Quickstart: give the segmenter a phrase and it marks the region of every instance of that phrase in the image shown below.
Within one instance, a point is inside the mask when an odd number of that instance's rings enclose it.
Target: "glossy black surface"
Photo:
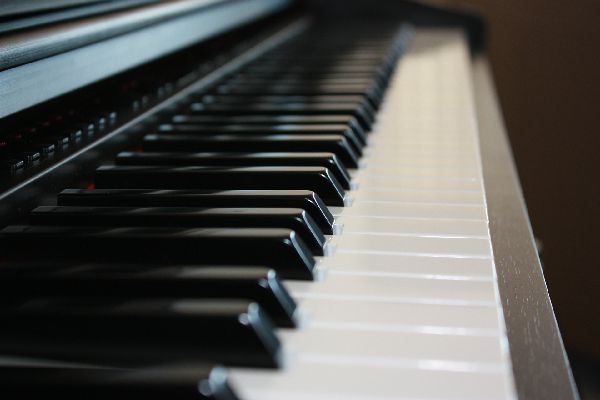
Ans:
[[[197,265],[177,266],[164,266],[148,264],[83,264],[45,263],[36,263],[3,265],[0,269],[0,297],[6,299],[31,298],[53,296],[84,297],[102,297],[108,294],[112,297],[127,298],[243,298],[257,302],[278,326],[292,327],[296,325],[296,304],[282,284],[275,271],[267,268],[247,266],[201,266]]]
[[[117,298],[56,298],[29,299],[21,303],[0,307],[0,316],[5,324],[0,335],[0,349],[2,353],[25,356],[33,354],[50,358],[63,356],[65,360],[96,363],[114,362],[118,365],[129,366],[141,366],[168,361],[196,362],[202,360],[233,365],[263,367],[277,367],[280,361],[280,342],[274,333],[272,323],[258,304],[244,300],[230,299],[191,299],[171,300],[159,299],[121,300]]]
[[[275,125],[284,124],[307,125],[342,124],[346,125],[355,132],[360,137],[366,138],[366,132],[352,115],[263,115],[259,114],[249,115],[230,115],[226,116],[204,113],[202,114],[178,114],[171,117],[169,122],[178,123],[184,123],[199,124],[217,126],[233,124],[256,125]]]
[[[156,166],[106,166],[99,168],[96,172],[95,182],[98,188],[141,188],[168,189],[228,189],[261,190],[288,190],[299,189],[315,191],[328,205],[344,206],[346,196],[343,188],[327,168],[319,167],[200,167],[196,166],[182,167]]]
[[[99,261],[160,263],[169,265],[176,264],[198,264],[209,263],[223,265],[261,265],[275,269],[283,278],[313,280],[314,276],[315,261],[310,250],[302,241],[295,232],[287,229],[249,228],[213,228],[197,229],[147,227],[141,228],[121,228],[50,226],[10,226],[0,231],[0,248],[5,259],[88,261],[90,258]]]
[[[204,136],[170,133],[163,134],[150,134],[145,136],[142,145],[145,151],[205,152],[333,152],[347,168],[357,168],[359,164],[359,157],[343,135],[306,135],[274,134],[270,135],[230,134]]]
[[[365,144],[365,138],[360,138],[349,126],[328,124],[326,125],[297,125],[291,124],[269,125],[249,125],[237,124],[223,125],[217,127],[210,125],[174,123],[175,124],[161,124],[158,128],[158,133],[170,133],[196,135],[206,136],[211,135],[234,134],[267,135],[289,134],[294,135],[339,135],[344,136],[353,147],[353,149],[358,155],[362,155],[362,149]]]
[[[310,216],[303,209],[291,208],[221,208],[157,207],[148,208],[134,207],[93,207],[71,206],[42,206],[33,210],[30,217],[30,222],[37,225],[75,226],[153,227],[228,228],[284,228],[294,230],[312,251],[316,255],[324,255],[324,248],[326,240],[322,231]]]
[[[354,105],[345,103],[287,103],[282,104],[276,103],[261,103],[240,105],[232,104],[201,104],[195,103],[190,107],[190,111],[196,113],[201,113],[207,111],[212,114],[228,115],[258,114],[269,114],[273,115],[284,114],[309,115],[335,115],[337,114],[346,115],[350,114],[355,116],[363,128],[369,129],[373,122],[373,117],[366,111]],[[329,87],[334,87],[342,84],[325,84],[317,86],[321,92],[327,92]],[[303,83],[289,83],[278,87],[284,88],[305,87]],[[361,84],[345,84],[357,89],[361,88]],[[248,84],[241,87],[252,87],[252,84]],[[257,84],[263,88],[265,84]]]
[[[347,170],[333,153],[303,153],[299,152],[277,153],[214,153],[152,152],[120,152],[115,159],[117,165],[145,165],[149,166],[164,165],[209,166],[318,166],[328,168],[345,190],[351,190],[351,178]]]
[[[150,207],[196,207],[207,208],[226,207],[237,208],[242,207],[265,208],[299,208],[305,210],[315,221],[325,234],[334,234],[334,217],[320,197],[315,192],[303,190],[225,190],[221,191],[185,190],[112,189],[67,189],[59,193],[57,200],[58,205],[67,206],[117,206]]]
[[[50,394],[66,400],[79,400],[84,399],[101,400],[119,398],[142,400],[158,400],[168,398],[174,398],[184,400],[239,400],[228,380],[227,372],[224,368],[206,363],[204,364],[182,364],[135,368],[54,367],[40,366],[0,366],[0,391],[6,394],[18,394],[18,398],[28,400],[39,399]]]

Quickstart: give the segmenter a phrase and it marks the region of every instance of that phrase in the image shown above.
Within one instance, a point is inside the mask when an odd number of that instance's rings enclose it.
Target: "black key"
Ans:
[[[199,167],[195,166],[187,167],[152,166],[104,166],[96,169],[95,180],[97,188],[134,189],[197,189],[290,190],[298,189],[315,191],[328,205],[345,206],[347,198],[343,188],[327,168],[319,167]]]
[[[171,266],[127,264],[80,264],[74,265],[50,263],[40,264],[17,264],[0,267],[0,295],[4,298],[29,298],[55,296],[78,297],[102,297],[108,294],[112,297],[127,298],[244,298],[257,302],[279,326],[294,327],[297,321],[296,304],[282,284],[274,270],[259,267],[245,266]]]
[[[310,87],[305,85],[269,86],[253,85],[242,85],[231,86],[222,85],[217,88],[217,92],[221,94],[242,95],[300,95],[304,96],[319,95],[325,93],[333,95],[359,95],[367,97],[372,105],[376,107],[380,104],[384,94],[377,88],[373,86],[357,85],[328,85],[314,86]],[[288,112],[280,112],[276,114],[287,115],[293,114],[302,115],[311,115],[309,114],[304,114]],[[255,109],[255,114],[266,114],[260,112]],[[335,113],[335,115],[344,115],[344,113]],[[363,129],[369,130],[369,125]],[[322,115],[316,113],[313,115]],[[210,114],[210,112],[205,113]]]
[[[337,114],[346,115],[350,114],[355,116],[363,128],[369,130],[373,122],[373,116],[364,110],[354,105],[343,103],[323,103],[305,104],[301,103],[281,104],[260,103],[256,104],[240,105],[192,103],[190,111],[194,113],[200,113],[207,112],[211,114],[233,115],[256,114],[269,114],[273,115],[284,114],[309,115],[335,115]],[[326,92],[326,89],[322,91]]]
[[[244,83],[245,79],[250,78],[265,79],[269,78],[273,81],[281,79],[287,80],[290,79],[302,79],[311,80],[320,79],[329,80],[333,78],[342,78],[347,80],[360,79],[358,80],[368,79],[376,83],[380,87],[384,87],[387,81],[383,76],[375,71],[367,72],[343,72],[331,73],[320,71],[290,72],[284,69],[285,70],[268,71],[270,72],[260,71],[252,73],[242,73],[238,74],[231,80],[227,81],[227,83],[234,82]],[[324,94],[325,95],[302,96],[305,97],[346,97],[357,96],[355,95],[334,95]]]
[[[125,263],[136,262],[176,265],[187,264],[244,265],[259,265],[275,269],[283,278],[312,280],[315,276],[315,260],[310,251],[294,231],[283,229],[214,228],[207,229],[159,228],[152,227],[138,228],[66,227],[40,226],[9,226],[0,232],[0,248],[4,257],[10,260],[66,260],[86,262],[91,258],[99,262],[108,261]]]
[[[334,218],[320,197],[312,191],[294,190],[288,191],[250,190],[206,191],[128,189],[67,189],[58,194],[57,204],[63,206],[103,206],[158,207],[191,207],[212,208],[221,207],[286,208],[300,208],[305,210],[315,221],[326,235],[336,233]]]
[[[117,165],[169,165],[174,166],[178,165],[185,166],[319,166],[328,168],[346,191],[351,189],[351,178],[348,172],[333,153],[175,153],[153,152],[122,152],[117,155],[116,161]]]
[[[144,137],[143,146],[145,151],[154,151],[211,152],[333,152],[347,168],[359,168],[358,156],[346,139],[340,135],[258,135],[240,134],[203,136],[199,135],[173,134],[149,134]]]
[[[276,64],[278,63],[263,63],[253,66],[249,66],[241,72],[247,75],[276,73],[280,71],[285,71],[286,73],[290,73],[324,75],[333,75],[349,73],[366,74],[376,74],[382,76],[384,79],[388,74],[387,69],[380,66],[368,65],[357,65],[347,64],[329,65],[324,68],[324,66],[310,65],[285,65],[282,63]]]
[[[362,149],[366,143],[366,138],[360,137],[349,127],[345,125],[294,125],[290,124],[280,125],[230,125],[216,126],[196,124],[161,124],[158,129],[158,133],[169,133],[210,136],[226,134],[272,135],[284,134],[299,135],[339,135],[344,136],[353,147],[353,149],[358,155],[362,155]]]
[[[295,55],[287,59],[283,58],[278,59],[274,58],[270,59],[266,59],[259,64],[264,67],[278,68],[280,70],[286,71],[285,66],[292,67],[292,71],[312,71],[317,72],[319,67],[323,76],[332,76],[332,82],[342,81],[335,73],[339,74],[375,71],[380,71],[384,74],[388,74],[393,68],[393,61],[385,57],[380,53],[375,55],[366,54],[360,54],[361,57],[336,56],[330,57],[324,57],[321,55],[316,55],[306,58],[300,58]]]
[[[88,207],[66,206],[42,206],[33,210],[30,216],[30,221],[35,224],[42,225],[89,226],[140,227],[145,226],[163,227],[222,228],[284,228],[294,230],[316,255],[323,255],[327,252],[326,239],[316,222],[302,209],[292,208],[280,208],[276,209],[260,208],[211,208],[207,209],[184,207],[143,208],[135,207]]]
[[[0,350],[2,354],[48,358],[57,358],[71,361],[133,367],[166,362],[190,362],[207,361],[241,366],[276,367],[280,364],[280,343],[274,332],[271,321],[258,304],[246,300],[228,299],[155,299],[125,300],[102,298],[42,298],[29,300],[19,304],[5,305],[0,307],[3,328],[0,334]]]
[[[38,399],[49,396],[66,400],[101,400],[123,398],[134,400],[160,400],[169,399],[192,400],[239,400],[228,380],[227,372],[224,368],[207,364],[184,364],[130,369],[119,368],[91,367],[5,366],[0,366],[0,391],[5,394],[18,394],[17,398],[25,400]]]
[[[276,104],[277,105],[297,105],[316,106],[322,104],[326,105],[330,104],[343,105],[357,109],[359,113],[363,113],[368,116],[373,121],[375,117],[375,111],[366,97],[355,95],[321,95],[311,96],[261,95],[255,96],[221,95],[217,94],[203,96],[200,102],[192,103],[192,108],[203,109],[202,105],[208,105],[207,109],[214,104],[222,105],[255,106]],[[268,86],[268,80],[266,80],[264,86]]]
[[[176,115],[172,117],[172,123],[184,123],[210,125],[244,124],[245,125],[273,125],[284,124],[307,125],[340,124],[347,125],[359,136],[365,138],[366,133],[353,115],[254,115],[230,115],[226,116],[220,115],[212,115],[205,113],[201,114],[187,115]]]
[[[377,63],[363,63],[322,60],[302,63],[297,62],[293,63],[282,60],[274,60],[270,62],[260,62],[245,68],[240,72],[248,75],[257,74],[259,75],[264,74],[273,73],[273,80],[277,81],[277,73],[281,72],[297,74],[311,74],[323,76],[338,76],[338,74],[374,74],[381,75],[383,79],[388,76],[391,71],[391,67]]]
[[[241,104],[249,102],[266,103],[325,103],[329,102],[336,103],[345,103],[361,105],[365,103],[365,96],[353,95],[331,95],[325,94],[308,96],[290,95],[269,95],[243,96],[236,96],[216,94],[202,94],[198,100],[208,104],[218,103],[227,104]],[[241,77],[240,81],[246,81],[249,77]],[[269,78],[262,78],[261,79],[266,80]]]
[[[312,46],[306,48],[307,52],[300,52],[298,48],[294,53],[285,53],[279,52],[268,54],[262,57],[260,61],[263,63],[280,62],[299,65],[312,65],[317,64],[326,65],[362,65],[375,67],[387,63],[387,59],[383,51],[379,49],[357,48],[348,49],[336,52],[329,46],[322,48],[316,48]]]
[[[243,87],[301,87],[299,86],[309,87],[354,86],[364,88],[373,87],[379,94],[384,92],[385,86],[378,81],[372,78],[343,78],[335,77],[331,78],[319,77],[308,77],[290,78],[280,77],[276,79],[269,77],[248,76],[243,78],[236,78],[226,81],[223,86],[235,87],[239,85]],[[344,95],[328,94],[340,98],[340,102],[334,102],[333,99],[327,99],[327,92],[323,91],[321,95],[308,96],[306,104],[344,104],[356,106],[365,105],[371,105],[366,97],[358,95]],[[298,95],[292,95],[279,94],[274,96],[273,100],[266,99],[263,103],[287,104],[293,102],[292,98]],[[217,101],[214,103],[235,104],[239,103],[234,95],[221,94],[219,97],[224,101]],[[258,98],[263,96],[257,96],[252,102],[261,103]],[[358,98],[351,101],[350,97]],[[227,102],[228,98],[233,100]]]

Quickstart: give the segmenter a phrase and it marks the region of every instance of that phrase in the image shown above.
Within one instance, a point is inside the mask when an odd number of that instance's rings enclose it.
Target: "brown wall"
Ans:
[[[600,1],[514,0],[442,0],[434,3],[474,7],[488,19],[489,33],[489,50],[495,79],[535,234],[542,243],[542,260],[551,297],[566,346],[574,354],[600,357],[600,153],[600,34]]]

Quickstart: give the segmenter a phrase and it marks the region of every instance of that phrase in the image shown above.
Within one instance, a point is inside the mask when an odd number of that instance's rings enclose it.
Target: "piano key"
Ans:
[[[144,136],[143,147],[145,151],[219,152],[333,152],[347,168],[355,168],[359,167],[358,156],[347,140],[342,135],[262,135],[236,134],[204,136],[198,135],[164,134],[151,134]]]
[[[216,94],[202,94],[197,100],[207,104],[221,103],[224,104],[237,104],[250,102],[267,103],[325,103],[329,102],[338,103],[345,103],[370,106],[364,96],[354,95],[333,95],[325,94],[308,96],[288,95],[267,95],[245,96],[236,96]],[[240,80],[246,82],[250,79],[257,79],[255,78],[243,76]],[[266,80],[267,76],[259,79]]]
[[[448,368],[435,368],[440,365],[436,360],[406,361],[400,360],[396,363],[386,363],[377,359],[373,360],[348,357],[321,357],[314,353],[301,358],[297,366],[277,373],[273,373],[249,369],[237,369],[231,372],[231,379],[243,399],[257,400],[301,399],[306,400],[345,399],[367,400],[378,399],[399,399],[496,400],[514,399],[511,384],[499,364],[474,364],[453,363]]]
[[[358,95],[366,97],[375,108],[382,102],[383,93],[375,87],[367,87],[364,85],[324,85],[311,87],[303,85],[272,86],[252,85],[235,85],[232,87],[226,85],[222,85],[217,88],[217,92],[221,94],[236,95],[300,95],[304,96],[317,95],[325,93],[333,95]],[[333,113],[310,114],[306,113],[302,114],[294,111],[292,112],[273,112],[268,114],[322,115],[328,115]],[[368,131],[370,125],[366,126],[361,120],[361,126]],[[344,115],[349,113],[335,113],[335,115]],[[255,114],[266,114],[257,110]]]
[[[324,94],[316,96],[278,95],[239,96],[235,95],[213,94],[203,96],[200,102],[196,102],[192,103],[192,109],[199,109],[209,108],[213,105],[225,105],[238,106],[251,105],[251,107],[264,105],[268,106],[273,104],[282,105],[303,105],[307,106],[328,105],[332,104],[352,107],[360,113],[368,117],[371,121],[374,120],[376,112],[374,108],[365,96],[353,95],[330,95]],[[278,80],[276,86],[286,85],[288,81],[292,84],[300,84],[311,85],[326,84],[326,82],[308,82],[304,79],[302,80],[285,80],[287,81]],[[254,81],[260,84],[261,79],[244,79],[244,84],[250,84]],[[274,83],[272,79],[263,79],[264,87]],[[358,83],[356,79],[351,79],[355,84]],[[371,82],[371,78],[364,81]]]
[[[334,115],[338,114],[345,115],[351,114],[356,118],[364,129],[369,129],[373,123],[374,117],[372,110],[351,104],[345,103],[259,103],[243,105],[214,103],[216,104],[210,104],[192,103],[189,110],[193,113],[199,113],[206,112],[213,114],[229,115],[254,114],[268,114],[272,115],[283,114],[310,115]],[[279,89],[284,91],[289,90],[291,95],[298,95],[293,91],[307,87],[315,87],[322,93],[328,93],[329,89],[342,88],[353,89],[357,91],[369,92],[365,85],[358,84],[352,85],[347,84],[345,85],[340,84],[322,85],[286,84],[276,85],[270,86],[275,90]],[[255,90],[266,87],[262,84],[239,85],[241,89],[251,89]],[[235,92],[231,93],[224,93],[220,90],[218,91],[223,94],[236,94]],[[377,90],[373,89],[376,93],[380,93]]]
[[[99,400],[123,397],[131,400],[175,398],[185,400],[239,400],[229,381],[227,369],[209,364],[183,364],[127,369],[123,368],[89,367],[0,366],[0,390],[4,393],[17,393],[20,399],[37,399],[44,394],[51,394],[65,400],[78,400],[82,399]]]
[[[378,74],[377,71],[361,72],[345,72],[331,73],[327,71],[323,71],[307,70],[303,72],[299,71],[288,71],[285,69],[277,69],[269,71],[262,70],[249,73],[242,72],[234,76],[229,82],[233,82],[244,83],[246,79],[263,79],[270,78],[275,81],[280,79],[285,80],[311,80],[320,79],[329,80],[333,78],[341,78],[345,80],[352,80],[356,79],[361,81],[368,79],[373,82],[381,88],[384,88],[387,84],[387,80],[382,74]],[[354,95],[340,95],[320,94],[322,95],[302,96],[298,97],[340,97],[340,101],[348,97],[360,96]],[[375,107],[377,106],[371,103]]]
[[[319,87],[324,86],[349,85],[369,87],[371,86],[375,88],[379,91],[383,91],[383,85],[371,78],[344,78],[336,76],[331,78],[319,77],[290,77],[278,77],[276,80],[271,77],[260,77],[252,75],[239,79],[234,78],[227,81],[224,85],[235,86],[239,85],[246,86],[278,87],[313,86]],[[348,104],[357,105],[364,104],[369,105],[368,100],[364,97],[359,101],[348,101],[349,94],[336,104]],[[276,96],[282,100],[260,102],[256,101],[259,104],[279,103],[284,104],[294,103],[283,94]],[[333,101],[325,99],[319,100],[317,96],[312,96],[306,104],[326,104]],[[226,104],[236,104],[240,101],[232,100],[233,101],[214,102],[217,104],[221,103]],[[237,96],[230,96],[223,94],[219,97],[226,99],[237,99]],[[327,92],[323,92],[322,96],[327,94]]]
[[[353,252],[378,253],[391,253],[415,255],[457,257],[491,258],[491,251],[489,247],[489,239],[485,237],[471,238],[473,237],[432,237],[391,235],[384,233],[345,233],[334,238],[334,242],[338,248],[343,248]]]
[[[138,165],[155,166],[159,165],[182,166],[319,166],[328,168],[345,190],[352,189],[351,178],[347,170],[333,153],[212,153],[177,153],[155,152],[121,152],[116,156],[116,165]]]
[[[261,64],[280,63],[306,65],[323,64],[326,71],[328,65],[363,65],[377,67],[388,62],[383,51],[374,51],[371,49],[360,51],[360,48],[352,47],[353,53],[349,53],[349,49],[341,49],[333,52],[329,46],[320,48],[313,45],[309,45],[305,48],[306,52],[302,52],[300,48],[295,48],[292,53],[280,52],[275,52],[268,54],[261,58]]]
[[[244,300],[226,299],[193,299],[171,300],[159,299],[125,300],[101,298],[63,298],[57,297],[27,300],[23,303],[0,307],[0,316],[5,324],[0,335],[0,350],[4,354],[50,358],[59,358],[72,361],[130,366],[141,366],[150,363],[207,361],[235,365],[274,368],[281,364],[281,344],[274,332],[271,321],[258,304]]]
[[[283,228],[294,230],[314,253],[321,256],[329,253],[329,246],[323,233],[308,213],[301,209],[285,208],[270,209],[266,208],[212,208],[206,209],[183,207],[142,208],[138,207],[88,207],[66,206],[41,206],[33,210],[30,215],[30,222],[39,225],[92,226],[133,227],[179,227],[202,228]]]
[[[493,280],[478,280],[430,279],[419,277],[395,276],[383,274],[379,275],[337,274],[334,279],[330,277],[322,282],[313,283],[298,281],[290,281],[286,283],[289,291],[296,300],[315,298],[344,300],[342,299],[356,300],[413,303],[460,305],[472,305],[478,307],[492,307],[496,304]]]
[[[343,329],[386,330],[404,332],[419,332],[433,334],[448,334],[499,337],[500,327],[496,313],[491,312],[491,306],[481,306],[408,302],[388,302],[375,298],[369,300],[359,297],[354,298],[342,297],[337,299],[329,297],[321,298],[315,298],[298,299],[300,308],[310,317],[304,329],[327,327]]]
[[[322,200],[315,192],[303,190],[234,190],[212,191],[123,189],[65,189],[58,195],[57,202],[59,206],[102,206],[167,207],[198,207],[205,208],[230,207],[237,208],[242,207],[265,208],[299,208],[305,210],[315,221],[325,234],[335,234],[337,228],[332,214]]]
[[[302,73],[311,72],[318,74],[318,68],[321,67],[321,77],[328,76],[332,77],[332,82],[340,81],[344,74],[351,73],[366,73],[377,74],[384,78],[388,78],[394,66],[380,62],[383,60],[354,60],[318,58],[313,59],[301,60],[293,62],[299,67],[288,72],[298,72]],[[260,65],[264,68],[270,67],[276,68],[280,71],[287,71],[286,66],[295,67],[284,60],[274,60],[269,62],[265,62]],[[257,72],[255,69],[251,72]]]
[[[259,125],[277,125],[281,124],[310,125],[340,124],[349,126],[359,137],[366,137],[366,133],[355,118],[351,114],[345,115],[230,115],[226,116],[220,115],[211,115],[207,113],[189,115],[181,114],[174,115],[170,121],[174,123],[183,123],[209,125],[226,125],[230,124]]]
[[[491,259],[463,257],[424,257],[418,254],[381,253],[348,251],[341,247],[334,257],[329,257],[321,259],[319,264],[331,274],[377,275],[381,276],[416,277],[446,278],[484,280],[489,280],[493,275],[493,264]]]
[[[4,298],[26,298],[62,296],[71,297],[102,297],[109,293],[111,297],[128,298],[243,298],[257,302],[279,326],[294,327],[297,322],[296,304],[287,291],[274,270],[260,267],[210,266],[170,266],[129,264],[15,263],[0,267],[0,291]]]
[[[335,80],[339,78],[334,72],[342,75],[346,72],[368,72],[380,70],[387,73],[392,69],[391,60],[387,60],[379,54],[369,58],[369,54],[360,54],[364,57],[350,57],[346,54],[341,57],[324,56],[316,54],[309,57],[304,57],[298,58],[295,56],[290,57],[270,58],[262,60],[258,67],[267,68],[271,68],[283,72],[287,72],[285,66],[296,67],[293,71],[318,71],[317,67],[321,67],[321,75],[330,76]],[[248,68],[248,70],[255,73],[261,69],[255,68]]]
[[[483,197],[483,193],[475,191],[463,191],[435,190],[411,189],[401,188],[397,189],[389,188],[369,188],[361,187],[361,190],[354,191],[352,195],[356,200],[394,202],[415,203],[464,204],[475,205],[480,204]],[[367,166],[371,167],[370,162]]]
[[[314,191],[328,204],[340,206],[344,206],[348,200],[344,190],[336,179],[327,168],[319,167],[199,167],[139,166],[104,166],[97,169],[95,176],[96,188],[132,188],[179,189],[209,189],[292,190],[297,189]]]
[[[358,136],[350,127],[343,125],[294,125],[290,124],[280,125],[229,125],[217,126],[194,124],[161,124],[158,129],[158,133],[168,133],[198,135],[246,134],[253,135],[283,134],[298,135],[339,135],[344,136],[353,147],[354,150],[357,154],[362,155],[362,149],[366,143],[366,138]]]
[[[301,103],[279,104],[263,103],[243,105],[227,104],[209,104],[193,103],[190,107],[190,111],[194,113],[200,113],[207,111],[211,114],[233,115],[254,114],[269,114],[273,115],[284,114],[309,115],[335,115],[337,114],[346,115],[350,114],[355,116],[364,129],[369,129],[373,123],[373,116],[365,110],[349,104],[343,103],[321,103],[307,104]],[[327,92],[327,85],[318,87],[324,92]],[[282,86],[284,88],[289,87],[293,89],[294,85]]]
[[[346,216],[381,217],[398,218],[402,217],[407,218],[442,219],[477,221],[485,222],[487,218],[484,205],[468,204],[441,204],[437,203],[421,204],[399,202],[377,201],[370,201],[362,199],[355,203],[353,207],[340,209],[339,213],[332,209],[333,215]]]
[[[254,74],[273,74],[283,70],[287,73],[291,73],[306,74],[306,73],[318,75],[327,74],[334,76],[347,73],[368,74],[380,75],[383,79],[389,77],[389,69],[383,68],[379,66],[370,65],[342,64],[324,66],[311,64],[299,65],[286,65],[280,62],[278,63],[263,63],[245,68],[242,72],[249,75]]]
[[[354,357],[368,359],[377,359],[383,362],[392,362],[404,359],[435,359],[441,362],[488,363],[500,364],[502,360],[502,344],[496,335],[454,335],[417,332],[404,332],[383,326],[370,329],[352,329],[349,325],[341,326],[322,324],[302,331],[292,330],[282,331],[279,336],[289,350],[310,348],[312,353],[330,357],[342,357],[350,355]]]
[[[216,228],[194,229],[172,228],[122,228],[27,226],[8,226],[0,232],[2,250],[5,257],[29,260],[35,260],[41,257],[51,260],[62,260],[87,261],[91,255],[99,261],[144,262],[167,264],[182,264],[261,265],[274,269],[284,278],[313,280],[317,274],[316,262],[310,251],[294,231],[284,229]],[[36,248],[36,253],[31,253],[30,248]]]
[[[488,224],[486,220],[475,220],[463,219],[441,218],[432,217],[428,214],[423,214],[421,217],[407,213],[406,217],[398,216],[366,216],[345,214],[338,218],[339,223],[344,226],[344,233],[368,233],[410,236],[439,237],[461,237],[484,238],[488,238]]]

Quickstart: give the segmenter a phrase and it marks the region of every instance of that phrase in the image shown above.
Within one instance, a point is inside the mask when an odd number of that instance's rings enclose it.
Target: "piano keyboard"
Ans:
[[[306,400],[473,399],[514,399],[510,361],[496,282],[488,225],[469,73],[469,57],[464,37],[460,32],[445,30],[418,30],[392,79],[365,151],[364,166],[353,172],[353,181],[359,187],[348,194],[354,201],[351,207],[331,209],[338,223],[343,226],[343,234],[331,238],[336,250],[335,256],[321,258],[320,263],[326,272],[323,280],[315,283],[292,281],[285,282],[307,319],[304,329],[280,331],[289,352],[289,366],[279,372],[239,369],[232,370],[232,377],[243,398],[251,400]]]
[[[79,398],[83,392],[102,399],[124,394],[134,398],[186,398],[266,400],[515,399],[507,343],[489,233],[466,42],[461,30],[417,30],[407,48],[407,28],[339,31],[317,26],[205,92],[191,95],[144,136],[140,144],[116,156],[114,164],[98,167],[93,188],[63,190],[55,206],[40,207],[32,211],[28,225],[9,226],[1,232],[2,253],[7,261],[0,284],[7,300],[0,311],[7,326],[0,335],[0,353],[5,354],[0,386],[26,395],[50,388],[66,398]],[[40,366],[53,369],[51,378],[36,379]]]

